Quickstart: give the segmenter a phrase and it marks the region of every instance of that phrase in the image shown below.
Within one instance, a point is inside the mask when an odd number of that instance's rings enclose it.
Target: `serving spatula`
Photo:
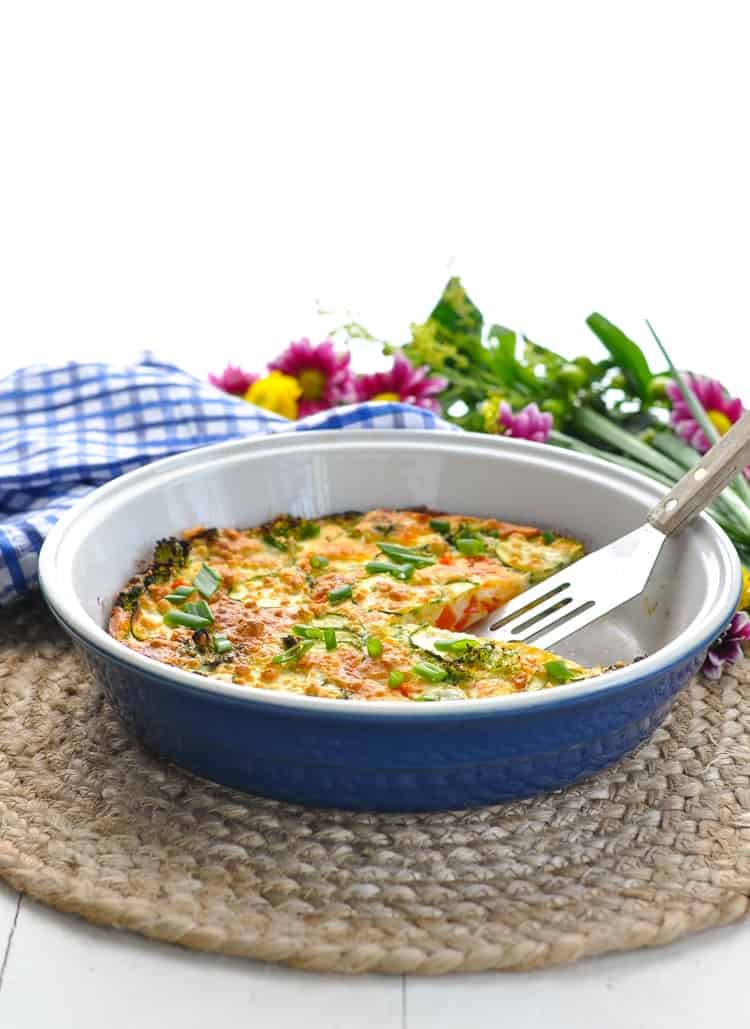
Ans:
[[[678,532],[705,508],[750,462],[750,410],[703,457],[650,512],[645,524],[532,587],[504,605],[471,629],[472,634],[507,641],[525,642],[546,649],[601,618],[643,592],[666,538]]]

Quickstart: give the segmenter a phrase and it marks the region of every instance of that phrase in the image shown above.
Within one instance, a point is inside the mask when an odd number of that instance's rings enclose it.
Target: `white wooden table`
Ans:
[[[740,5],[716,0],[710,5],[631,3],[446,4],[388,0],[372,5],[327,1],[190,5],[171,0],[133,0],[128,5],[43,1],[3,6],[0,28],[0,375],[23,363],[74,358],[126,359],[145,346],[201,375],[231,359],[256,368],[291,338],[316,335],[345,318],[345,305],[374,331],[396,340],[429,309],[448,274],[458,273],[487,314],[569,354],[597,351],[583,318],[597,308],[643,342],[647,315],[684,366],[716,373],[750,404],[750,348],[747,313],[748,153],[743,127],[750,76]],[[0,1028],[7,1029],[212,1028],[492,1027],[702,1029],[708,1025],[747,1025],[749,925],[712,931],[667,948],[604,958],[532,975],[487,974],[439,979],[323,976],[181,950],[56,913],[0,885]],[[316,319],[317,304],[337,311]]]
[[[668,947],[584,961],[573,966],[533,973],[458,975],[439,978],[322,975],[191,951],[89,924],[34,903],[0,885],[0,940],[6,941],[0,981],[0,1025],[5,1029],[196,1029],[250,1026],[297,1029],[303,1024],[310,1029],[449,1029],[460,1026],[489,1029],[504,1025],[525,1029],[602,1029],[676,1029],[747,1025],[747,957],[750,952],[750,924],[715,930]]]

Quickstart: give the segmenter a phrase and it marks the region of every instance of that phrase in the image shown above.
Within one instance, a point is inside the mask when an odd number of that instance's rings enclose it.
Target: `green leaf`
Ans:
[[[513,331],[500,326],[492,325],[489,334],[489,339],[495,341],[496,345],[488,348],[488,360],[491,368],[498,380],[498,385],[504,385],[508,387],[521,388],[528,396],[528,392],[534,394],[539,391],[540,383],[537,379],[532,368],[518,359],[517,354],[517,334]]]
[[[483,317],[480,311],[469,297],[458,277],[452,277],[447,283],[439,300],[430,315],[429,320],[433,321],[450,335],[458,335],[481,336],[483,321]]]
[[[586,319],[586,323],[599,339],[612,356],[636,394],[642,401],[648,402],[650,398],[649,387],[653,374],[641,349],[618,328],[599,313],[594,312]]]
[[[412,340],[403,347],[403,352],[415,366],[426,364],[432,369],[451,377],[451,369],[469,369],[473,372],[487,365],[488,352],[482,341],[483,318],[480,311],[468,296],[459,279],[454,277],[449,280],[432,312],[423,324],[412,326]],[[474,386],[471,373],[468,382]]]

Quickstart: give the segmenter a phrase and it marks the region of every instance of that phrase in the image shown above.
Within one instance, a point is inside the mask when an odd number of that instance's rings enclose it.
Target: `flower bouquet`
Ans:
[[[291,419],[355,402],[398,401],[431,410],[468,431],[499,434],[578,451],[639,471],[671,487],[743,413],[743,404],[713,378],[678,370],[648,322],[666,367],[655,373],[638,345],[599,313],[592,313],[585,321],[604,347],[600,361],[581,356],[569,358],[503,326],[486,322],[458,278],[451,278],[426,321],[412,325],[410,340],[399,345],[374,338],[363,326],[352,322],[330,333],[333,338],[315,345],[305,338],[292,344],[259,375],[229,364],[221,375],[209,377],[215,387]],[[738,660],[750,632],[750,466],[708,509],[733,541],[743,566],[743,593],[731,625],[710,649],[703,672],[718,680],[725,664]],[[381,346],[393,362],[387,371],[359,375],[352,369],[349,342],[361,338]]]

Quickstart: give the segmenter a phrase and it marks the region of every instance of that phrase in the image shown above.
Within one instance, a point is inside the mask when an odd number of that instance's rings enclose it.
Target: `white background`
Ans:
[[[747,306],[750,165],[747,148],[750,73],[743,3],[576,3],[265,2],[0,2],[0,375],[23,363],[77,358],[128,359],[146,346],[201,375],[231,359],[255,368],[293,337],[321,335],[348,310],[377,333],[398,341],[429,309],[449,274],[458,273],[487,315],[568,353],[598,352],[583,319],[597,308],[645,344],[643,317],[648,316],[683,366],[716,373],[750,404],[750,354]],[[204,1026],[207,1002],[213,1024],[418,1026],[495,1025],[601,1026],[604,1009],[609,1026],[703,1027],[725,1002],[725,1025],[740,1025],[746,978],[747,930],[726,930],[670,948],[528,977],[485,976],[441,981],[335,980],[193,955],[80,924],[16,898],[0,890],[0,955],[16,918],[0,993],[0,1024],[15,1027],[121,1025]],[[319,305],[337,313],[319,318]]]
[[[596,346],[583,322],[592,309],[600,310],[644,342],[643,317],[649,317],[668,345],[690,362],[733,378],[732,360],[748,349],[747,280],[750,219],[747,132],[750,73],[742,2],[557,3],[327,2],[39,3],[5,3],[0,28],[0,335],[4,368],[29,359],[130,356],[146,345],[202,374],[229,358],[258,364],[291,338],[323,331],[332,320],[316,321],[316,307],[349,308],[377,333],[397,339],[426,314],[449,273],[458,272],[487,316],[573,353]]]

